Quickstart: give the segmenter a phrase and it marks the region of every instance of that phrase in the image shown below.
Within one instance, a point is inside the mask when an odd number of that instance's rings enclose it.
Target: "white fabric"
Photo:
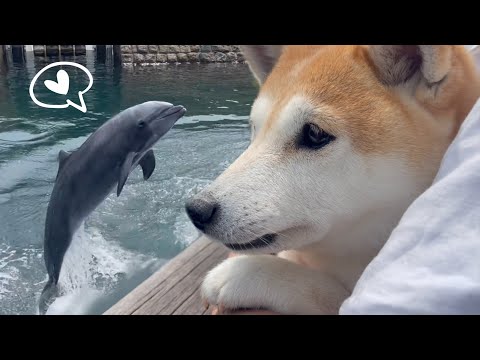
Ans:
[[[414,201],[402,218],[384,247],[363,273],[352,294],[343,304],[340,310],[340,315],[357,314],[480,314],[480,99],[463,124],[458,135],[445,154],[439,171],[432,186]]]

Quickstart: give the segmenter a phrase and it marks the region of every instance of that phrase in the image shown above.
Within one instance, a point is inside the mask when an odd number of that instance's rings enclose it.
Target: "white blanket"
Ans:
[[[355,314],[480,314],[480,99],[463,124],[458,135],[447,151],[433,185],[410,206],[395,229],[384,247],[363,273],[350,298],[345,301],[340,310],[340,315]],[[478,47],[471,51],[480,52]]]

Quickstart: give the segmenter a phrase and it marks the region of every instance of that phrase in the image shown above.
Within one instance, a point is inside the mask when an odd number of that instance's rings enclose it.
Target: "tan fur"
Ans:
[[[275,68],[263,85],[260,94],[266,94],[277,101],[273,107],[278,110],[271,113],[263,131],[268,132],[283,106],[294,94],[305,94],[316,101],[318,105],[328,105],[336,109],[334,122],[322,122],[322,118],[316,119],[320,127],[337,135],[347,131],[357,149],[362,152],[411,151],[409,155],[414,163],[421,163],[438,141],[437,131],[446,132],[442,148],[452,139],[480,91],[480,83],[471,58],[462,46],[449,47],[453,71],[439,93],[434,96],[424,87],[420,87],[415,94],[418,104],[402,99],[402,95],[397,88],[389,88],[380,83],[374,65],[369,57],[367,48],[362,46],[289,46],[284,51]],[[425,139],[421,142],[410,148],[409,144],[419,135]],[[453,117],[455,123],[441,124],[441,119]],[[447,60],[439,62],[439,68],[445,68]],[[296,71],[297,66],[302,66],[301,71]]]

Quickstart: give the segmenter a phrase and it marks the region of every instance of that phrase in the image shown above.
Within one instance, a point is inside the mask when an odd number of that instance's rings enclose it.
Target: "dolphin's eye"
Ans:
[[[319,128],[316,124],[308,123],[304,125],[301,133],[299,145],[302,147],[316,150],[321,148],[325,146],[336,138]]]
[[[142,120],[138,122],[137,127],[140,128],[144,128],[146,125],[145,121]]]

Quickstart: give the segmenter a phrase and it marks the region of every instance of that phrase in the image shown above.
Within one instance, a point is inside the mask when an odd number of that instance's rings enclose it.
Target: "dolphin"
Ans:
[[[155,168],[155,158],[152,148],[158,140],[170,130],[178,119],[185,114],[186,110],[182,105],[175,106],[169,103],[157,101],[150,101],[126,109],[107,121],[88,137],[86,141],[77,149],[70,153],[61,150],[58,155],[59,166],[54,186],[47,209],[44,238],[44,258],[48,276],[48,280],[39,298],[39,314],[45,314],[53,297],[57,295],[57,285],[65,253],[71,243],[74,234],[91,212],[95,210],[116,187],[116,195],[120,195],[129,175],[139,164],[142,169],[143,177],[146,181],[152,174]]]

